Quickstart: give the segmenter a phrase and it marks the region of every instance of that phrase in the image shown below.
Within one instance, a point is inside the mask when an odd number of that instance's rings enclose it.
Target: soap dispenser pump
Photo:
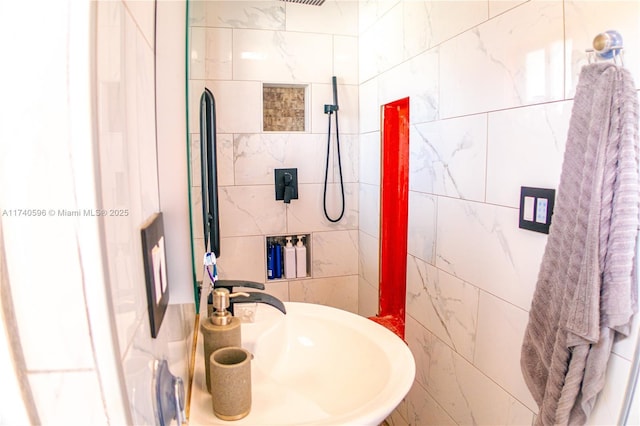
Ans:
[[[202,321],[200,328],[204,338],[205,368],[207,390],[211,393],[210,370],[210,361],[211,354],[219,348],[232,346],[241,347],[241,321],[237,318],[232,316],[227,309],[230,305],[230,298],[238,296],[249,296],[249,294],[240,292],[230,294],[228,290],[224,288],[215,288],[212,293],[213,305],[213,311],[210,316]]]

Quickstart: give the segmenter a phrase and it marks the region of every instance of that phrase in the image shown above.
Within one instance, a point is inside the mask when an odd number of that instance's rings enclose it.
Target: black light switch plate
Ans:
[[[555,197],[555,189],[550,189],[526,187],[521,187],[520,202],[520,207],[519,226],[520,228],[542,233],[548,234],[551,222],[553,212]]]
[[[162,212],[158,212],[148,219],[141,229],[143,259],[147,294],[148,311],[152,339],[157,337],[168,305],[169,297],[163,224],[163,219]]]

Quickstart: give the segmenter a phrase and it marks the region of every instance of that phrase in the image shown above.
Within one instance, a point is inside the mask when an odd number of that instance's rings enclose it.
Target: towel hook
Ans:
[[[599,59],[605,60],[609,60],[613,59],[614,63],[624,66],[623,53],[623,39],[620,33],[614,30],[609,30],[599,34],[592,41],[593,49],[587,49],[589,63],[595,62]]]

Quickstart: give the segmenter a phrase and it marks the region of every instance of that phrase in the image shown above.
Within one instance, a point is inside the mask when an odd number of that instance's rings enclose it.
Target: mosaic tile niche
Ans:
[[[302,86],[285,86],[263,85],[263,131],[305,131],[305,97],[306,87]]]

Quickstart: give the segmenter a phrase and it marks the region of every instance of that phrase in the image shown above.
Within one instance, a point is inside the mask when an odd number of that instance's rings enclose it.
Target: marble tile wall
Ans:
[[[74,210],[91,196],[91,166],[88,175],[73,170],[80,162],[91,158],[86,151],[71,155],[78,140],[70,141],[72,132],[78,137],[88,136],[72,120],[79,119],[76,108],[88,108],[89,90],[81,89],[70,96],[69,72],[83,73],[83,64],[89,63],[87,50],[78,52],[73,64],[69,59],[71,34],[87,36],[88,24],[71,18],[72,11],[82,13],[83,7],[74,8],[70,5],[44,5],[37,14],[24,4],[3,5],[2,38],[2,51],[21,64],[2,74],[3,104],[1,108],[2,146],[0,150],[0,203],[2,210],[1,296],[3,361],[7,363],[2,370],[8,381],[6,392],[12,398],[2,404],[0,422],[10,424],[59,423],[74,412],[70,409],[75,398],[86,395],[86,404],[74,409],[90,421],[106,422],[106,407],[102,405],[103,392],[92,346],[91,328],[84,293],[86,282],[81,271],[94,261],[79,240],[80,218],[64,216],[65,209]],[[9,37],[24,31],[24,15],[45,33],[26,33],[17,44]],[[84,242],[97,237],[95,222],[90,219],[84,225]],[[17,209],[43,209],[42,214],[20,216]],[[26,86],[35,93],[47,94],[37,102],[23,91]],[[22,400],[21,388],[31,397]],[[17,349],[19,359],[12,358]],[[43,256],[35,255],[40,248]]]
[[[530,424],[536,410],[519,373],[519,346],[546,236],[516,229],[518,186],[557,186],[569,117],[578,74],[593,36],[608,27],[618,29],[626,39],[625,64],[640,82],[640,3],[627,1],[472,1],[464,2],[373,0],[360,2],[328,0],[309,17],[309,7],[273,1],[193,2],[191,88],[197,95],[205,85],[214,91],[219,107],[219,174],[223,226],[221,276],[266,282],[264,242],[265,234],[312,233],[312,277],[306,280],[267,282],[268,290],[280,298],[327,304],[371,316],[377,309],[379,188],[379,105],[409,95],[411,99],[411,158],[407,301],[407,340],[417,362],[416,380],[408,396],[388,420],[395,424]],[[96,224],[59,216],[27,223],[2,218],[8,275],[29,386],[41,423],[61,423],[76,418],[95,423],[154,423],[152,403],[147,392],[152,358],[176,360],[172,368],[178,374],[186,372],[186,343],[193,312],[179,306],[171,307],[159,339],[150,339],[140,255],[139,225],[159,207],[153,112],[154,13],[150,2],[100,2],[97,7],[97,104],[101,207],[129,209],[126,217],[105,219],[106,259],[94,255],[99,241]],[[37,107],[47,119],[41,127],[25,133],[33,106],[20,92],[21,85],[4,85],[3,92],[21,117],[0,127],[24,143],[1,145],[2,207],[69,208],[93,206],[89,145],[66,135],[79,129],[69,117],[67,90],[91,74],[72,74],[78,69],[53,59],[70,47],[88,50],[87,23],[67,26],[69,18],[90,13],[71,3],[66,7],[40,5],[30,18],[48,37],[26,37],[6,53],[24,64],[32,64],[35,50],[48,65],[16,67],[6,82],[25,78],[49,94]],[[325,116],[321,106],[332,101],[330,77],[338,75],[347,205],[345,219],[336,226],[321,216]],[[311,98],[310,131],[304,134],[261,133],[261,83],[307,84]],[[615,424],[638,335],[637,321],[633,337],[616,343],[609,367],[607,383],[590,423]],[[273,200],[272,168],[298,166],[302,198],[288,207]],[[55,245],[39,265],[49,279],[34,281],[29,252],[44,236]],[[107,260],[111,295],[102,295],[95,289],[106,288],[99,278],[82,273],[100,267]],[[197,147],[197,96],[191,98],[191,146]],[[199,212],[198,167],[192,167],[194,211]],[[336,167],[330,172],[330,210],[336,209]],[[131,415],[117,398],[122,374]],[[46,319],[46,334],[33,316],[60,307]],[[197,259],[202,258],[202,239],[196,239]],[[195,149],[192,164],[200,164]],[[107,358],[114,353],[118,366]],[[112,343],[111,326],[118,337]]]
[[[140,233],[141,226],[148,218],[161,209],[159,197],[156,142],[155,85],[154,63],[155,5],[152,1],[134,2],[97,2],[97,109],[101,204],[106,209],[123,209],[126,215],[104,217],[104,232],[106,240],[106,256],[117,335],[116,349],[120,357],[130,411],[133,424],[155,424],[152,395],[148,391],[151,381],[153,360],[168,359],[171,372],[188,383],[188,366],[191,338],[195,317],[195,305],[170,305],[165,315],[158,337],[152,338],[150,332]]]
[[[518,229],[519,186],[557,187],[577,77],[595,34],[614,27],[625,37],[625,62],[640,88],[640,3],[624,1],[478,1],[456,2],[401,0],[359,2],[360,205],[359,218],[359,310],[367,315],[375,310],[378,260],[377,255],[378,223],[380,105],[409,95],[411,100],[409,235],[407,277],[407,340],[417,362],[416,382],[407,397],[388,420],[393,425],[488,424],[532,424],[537,409],[523,381],[519,366],[520,346],[547,236]],[[589,423],[616,424],[638,334],[616,343],[609,367],[607,383]]]
[[[2,403],[0,424],[37,424],[130,423],[129,407],[121,397],[124,387],[121,359],[112,338],[116,328],[111,313],[100,218],[87,213],[98,208],[98,169],[95,153],[96,144],[92,114],[94,103],[92,57],[92,4],[77,2],[72,3],[12,4],[2,8],[2,51],[21,64],[3,73],[2,82],[4,105],[1,111],[3,139],[20,143],[3,143],[0,149],[0,177],[2,213],[0,266],[2,297],[3,378],[7,377],[10,399]],[[12,367],[22,391],[17,390],[5,370]],[[24,32],[24,16],[36,25],[35,31]],[[26,86],[40,95],[37,101],[23,92]],[[23,408],[28,418],[14,416]],[[18,214],[19,209],[32,209],[30,214]],[[11,36],[24,34],[19,43]]]
[[[266,290],[285,300],[321,303],[357,312],[358,306],[359,124],[357,2],[328,0],[320,7],[270,1],[239,1],[191,2],[190,89],[190,121],[192,164],[192,193],[195,231],[196,265],[200,265],[204,250],[202,238],[198,123],[199,97],[205,85],[214,93],[217,111],[217,140],[221,253],[218,265],[221,278],[246,279],[266,283]],[[346,204],[344,218],[336,225],[325,219],[323,213],[323,188],[327,142],[327,116],[323,112],[324,104],[333,104],[331,78],[334,74],[338,84],[340,142]],[[302,280],[272,281],[266,279],[265,236],[311,233],[311,278]],[[305,132],[263,132],[263,84],[306,86],[307,106]],[[299,199],[287,204],[275,200],[273,169],[298,168]],[[327,209],[336,217],[340,210],[339,174],[332,149],[328,180]],[[198,279],[202,279],[202,269],[197,267]]]
[[[187,381],[187,363],[195,310],[183,305],[170,306],[158,339],[150,338],[139,226],[159,207],[155,123],[154,36],[155,2],[116,1],[25,4],[17,3],[2,9],[3,52],[22,64],[2,76],[3,96],[12,110],[2,110],[3,139],[21,141],[1,146],[0,182],[3,189],[0,200],[3,209],[38,209],[43,214],[26,218],[2,214],[2,306],[4,314],[2,340],[7,348],[21,348],[18,362],[12,363],[6,350],[1,354],[5,367],[14,367],[19,384],[6,380],[13,399],[3,402],[0,424],[155,424],[151,385],[151,362],[155,359],[169,359],[172,371]],[[36,25],[34,32],[23,33],[23,15]],[[96,216],[97,209],[119,210],[121,215]],[[22,90],[27,86],[40,95],[37,101]],[[12,35],[24,33],[19,44],[12,41]]]

